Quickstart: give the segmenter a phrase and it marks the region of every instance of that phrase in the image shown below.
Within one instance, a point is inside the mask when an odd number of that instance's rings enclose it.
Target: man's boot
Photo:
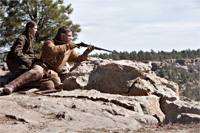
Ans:
[[[28,71],[24,73],[20,76],[14,80],[12,81],[8,84],[4,86],[4,89],[3,89],[5,93],[10,94],[17,88],[22,85],[30,81],[31,81],[35,80],[36,76],[36,74],[34,73],[32,73]]]

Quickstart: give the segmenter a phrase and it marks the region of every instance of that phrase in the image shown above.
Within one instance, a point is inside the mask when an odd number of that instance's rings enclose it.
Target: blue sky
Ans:
[[[174,49],[178,51],[189,49],[193,50],[197,50],[200,46],[200,0],[65,0],[65,5],[71,3],[74,10],[72,14],[70,15],[70,19],[76,24],[80,24],[82,31],[78,35],[78,40],[74,42],[78,43],[82,41],[86,43],[90,43],[99,47],[105,48],[110,50],[125,51],[131,52],[132,51],[151,51],[152,48],[156,52],[161,50],[170,52]],[[97,51],[92,52],[96,53]]]

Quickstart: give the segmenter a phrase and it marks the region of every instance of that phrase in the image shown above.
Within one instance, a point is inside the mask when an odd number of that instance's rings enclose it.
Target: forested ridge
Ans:
[[[103,59],[107,59],[109,58],[115,60],[124,60],[122,59],[128,60],[132,60],[141,61],[145,60],[158,61],[163,61],[165,59],[182,59],[187,58],[194,59],[200,57],[200,49],[194,50],[187,49],[189,50],[184,50],[180,51],[172,50],[172,52],[168,52],[162,51],[155,52],[154,50],[151,50],[151,52],[145,52],[141,50],[138,52],[134,51],[130,52],[120,52],[119,54],[111,53],[107,54],[109,53],[94,54],[90,56],[94,57],[99,57]]]

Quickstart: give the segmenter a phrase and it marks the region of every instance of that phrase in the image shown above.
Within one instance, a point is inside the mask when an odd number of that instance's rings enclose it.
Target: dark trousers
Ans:
[[[2,87],[15,79],[21,75],[25,72],[29,70],[27,69],[18,69],[13,73],[11,73],[11,72],[5,75],[1,76],[0,77],[0,87]]]

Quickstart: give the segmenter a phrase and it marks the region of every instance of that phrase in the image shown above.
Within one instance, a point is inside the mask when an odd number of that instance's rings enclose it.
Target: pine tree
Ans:
[[[0,10],[3,11],[3,16],[0,18],[5,20],[1,23],[1,32],[2,30],[0,42],[1,40],[0,46],[4,46],[7,44],[12,45],[16,37],[23,32],[25,24],[30,20],[35,21],[38,25],[38,31],[36,35],[36,41],[39,43],[45,39],[50,37],[50,38],[54,37],[58,29],[61,25],[66,25],[72,28],[73,34],[73,40],[77,39],[77,33],[81,31],[80,27],[81,26],[77,24],[73,24],[71,20],[69,20],[69,15],[73,12],[73,8],[71,8],[71,4],[65,6],[63,0],[54,0],[56,1],[50,0],[8,0],[10,1],[5,0],[1,0],[0,4],[6,9],[4,10]]]

